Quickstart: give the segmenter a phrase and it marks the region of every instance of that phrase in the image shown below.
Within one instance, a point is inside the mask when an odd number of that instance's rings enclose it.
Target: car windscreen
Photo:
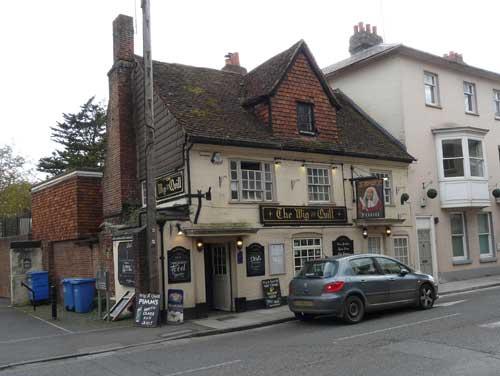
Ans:
[[[315,261],[307,261],[299,272],[298,277],[307,278],[329,278],[335,276],[337,272],[338,268],[338,261],[320,260]]]

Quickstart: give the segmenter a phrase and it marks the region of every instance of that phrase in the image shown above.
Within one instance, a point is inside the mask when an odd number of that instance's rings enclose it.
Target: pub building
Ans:
[[[307,260],[351,252],[384,253],[414,266],[415,236],[408,205],[408,167],[414,160],[397,141],[342,92],[331,90],[306,43],[302,40],[248,72],[240,65],[237,53],[227,53],[224,67],[220,70],[160,62],[153,62],[155,125],[155,164],[157,216],[162,219],[158,230],[158,270],[152,271],[158,276],[159,290],[180,289],[184,295],[185,317],[202,317],[210,310],[239,311],[264,307],[264,289],[279,289],[284,304],[288,291],[288,283]],[[103,181],[104,219],[114,226],[115,287],[117,296],[137,285],[143,264],[130,259],[144,251],[134,234],[141,231],[145,212],[144,110],[143,59],[133,54],[133,18],[121,15],[114,22],[114,64],[110,72],[110,122],[108,130],[108,147]],[[126,228],[126,211],[137,202],[140,220],[135,229]],[[160,250],[164,251],[163,265]]]

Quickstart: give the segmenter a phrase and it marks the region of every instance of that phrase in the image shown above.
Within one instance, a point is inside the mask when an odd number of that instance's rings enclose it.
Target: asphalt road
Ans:
[[[200,376],[227,375],[351,375],[500,375],[500,288],[491,288],[486,290],[450,295],[440,300],[434,309],[427,311],[407,309],[369,315],[363,323],[351,327],[332,319],[321,319],[310,323],[292,322],[259,329],[196,339],[180,340],[123,351],[106,353],[94,356],[21,367],[5,371],[0,375],[51,375],[100,375],[159,375],[163,376],[186,375]]]

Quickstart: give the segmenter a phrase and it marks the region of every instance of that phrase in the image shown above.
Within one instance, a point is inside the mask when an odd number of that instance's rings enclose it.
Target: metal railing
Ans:
[[[27,235],[31,233],[32,221],[31,216],[13,216],[11,217],[0,217],[0,238],[15,236],[23,235]]]

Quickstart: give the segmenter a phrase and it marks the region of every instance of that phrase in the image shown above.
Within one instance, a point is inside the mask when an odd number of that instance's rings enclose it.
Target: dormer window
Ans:
[[[309,103],[301,102],[297,102],[297,122],[299,133],[311,135],[315,135],[316,133],[314,123],[314,108],[313,104]]]

